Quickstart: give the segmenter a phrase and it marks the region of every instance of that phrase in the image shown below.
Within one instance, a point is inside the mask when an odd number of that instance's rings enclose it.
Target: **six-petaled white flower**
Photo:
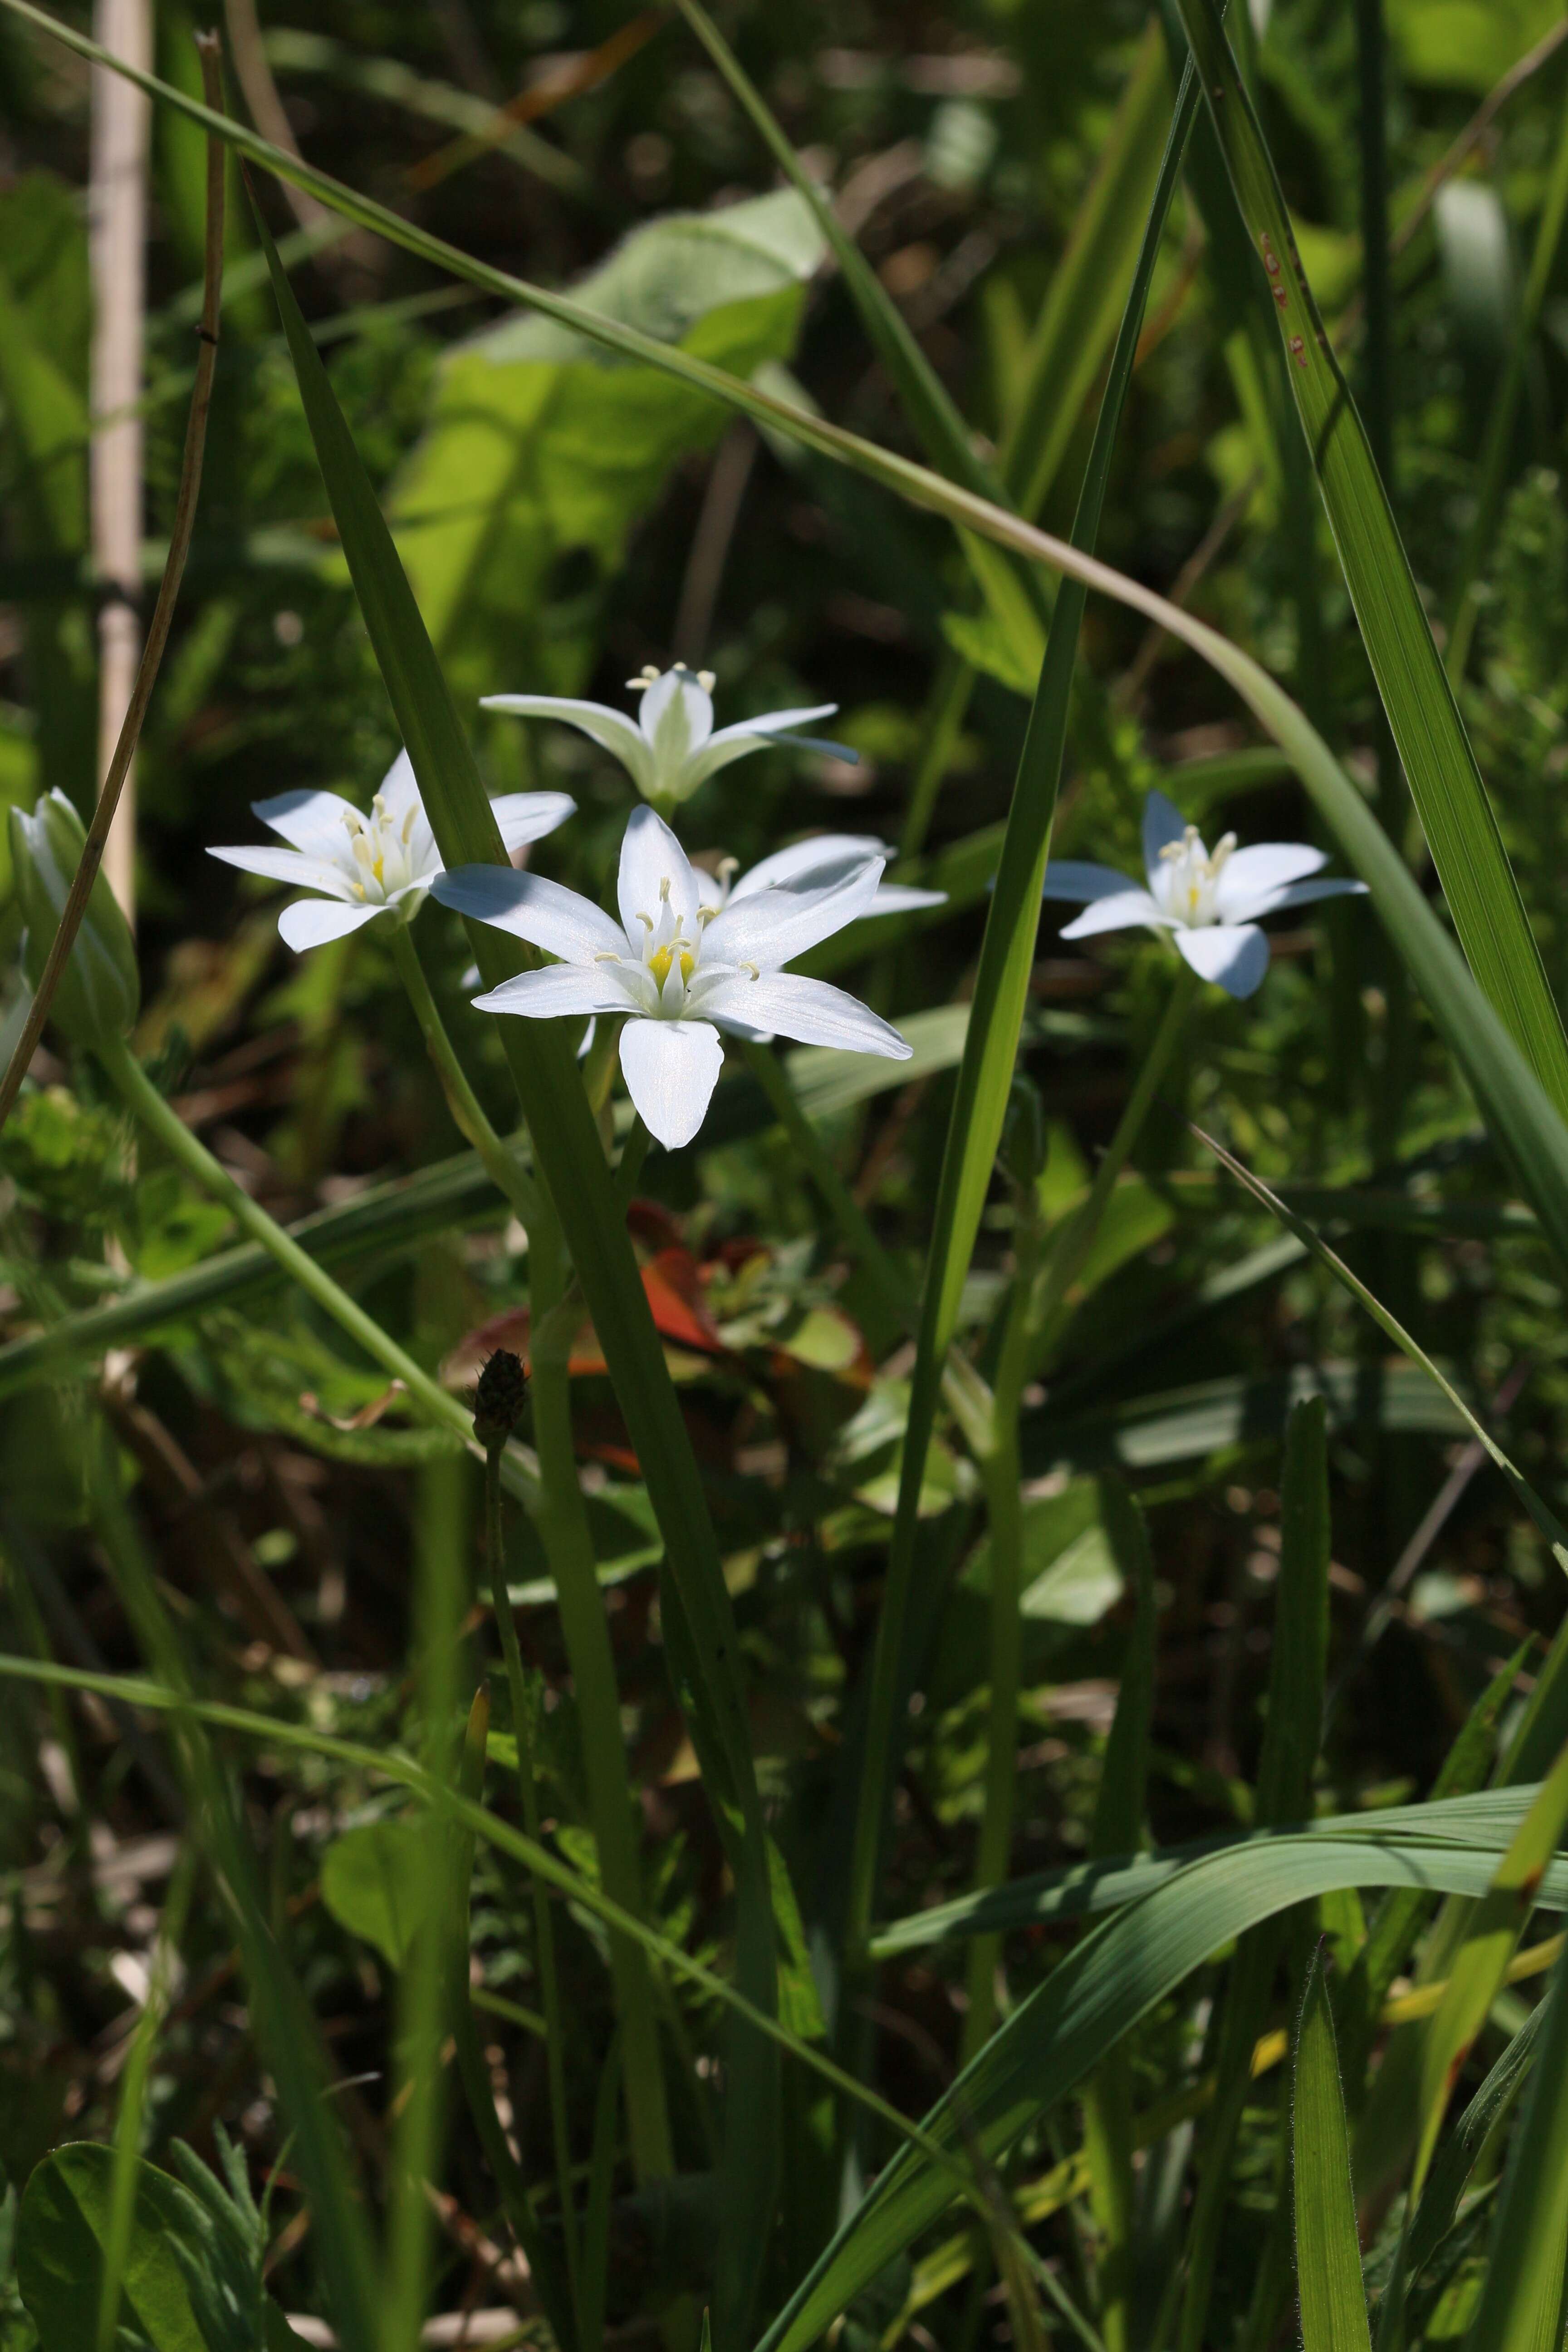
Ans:
[[[1085,911],[1061,930],[1067,940],[1141,926],[1168,931],[1190,968],[1238,999],[1250,996],[1260,985],[1268,963],[1268,938],[1257,926],[1264,915],[1325,898],[1365,892],[1363,882],[1332,878],[1310,879],[1325,863],[1324,854],[1307,845],[1277,843],[1237,848],[1235,834],[1226,834],[1210,853],[1197,832],[1157,789],[1146,799],[1142,838],[1148,887],[1140,887],[1119,871],[1084,861],[1052,861],[1047,868],[1042,895],[1045,898],[1086,903]]]
[[[623,842],[617,887],[619,923],[590,900],[541,877],[489,866],[469,866],[438,877],[433,893],[441,903],[527,940],[560,961],[519,976],[474,1001],[480,1009],[534,1017],[625,1015],[619,1047],[622,1072],[633,1102],[654,1138],[671,1150],[688,1142],[701,1125],[722,1065],[720,1027],[743,1034],[779,1034],[804,1043],[903,1059],[912,1051],[898,1032],[842,990],[780,968],[868,910],[880,881],[883,861],[874,856],[749,889],[749,876],[721,903],[713,878],[693,868],[672,832],[649,807],[631,815]]]
[[[331,791],[295,790],[253,804],[254,814],[290,846],[223,846],[208,853],[243,870],[300,886],[321,895],[295,901],[281,911],[278,928],[286,943],[298,951],[342,936],[390,910],[402,921],[411,920],[443,868],[407,753],[403,751],[389,771],[367,816]],[[502,795],[490,803],[509,853],[548,834],[574,811],[574,799],[561,792]]]
[[[797,729],[836,712],[836,703],[777,711],[714,730],[711,672],[691,672],[682,663],[662,673],[649,666],[626,686],[641,695],[636,719],[610,707],[587,700],[526,694],[483,697],[482,708],[521,715],[553,717],[585,733],[621,761],[645,799],[667,808],[690,796],[708,777],[751,752],[782,741],[828,753],[854,764],[858,754],[842,745],[799,734]]]

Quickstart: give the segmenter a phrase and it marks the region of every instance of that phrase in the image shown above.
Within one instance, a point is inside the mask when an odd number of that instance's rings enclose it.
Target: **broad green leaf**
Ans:
[[[1468,2339],[1468,2352],[1556,2352],[1563,2338],[1564,2258],[1568,2249],[1568,1953],[1567,1948],[1553,1969],[1543,2007],[1547,2014],[1536,2040],[1536,2059],[1510,2158],[1490,2238],[1487,2276],[1480,2305]]]
[[[1551,26],[1560,14],[1554,0],[1389,0],[1389,26],[1405,75],[1415,83],[1484,95]]]
[[[1344,2104],[1321,1947],[1310,1970],[1296,2042],[1292,2124],[1293,2183],[1298,2284],[1303,2352],[1370,2352],[1370,2333],[1362,2271]]]
[[[21,2201],[16,2248],[16,2271],[23,2299],[45,2346],[89,2352],[97,2338],[105,2248],[110,2229],[113,2152],[97,2143],[76,2143],[56,2150],[35,2168]],[[121,2314],[147,2337],[154,2352],[207,2352],[172,2241],[183,2234],[184,2221],[176,2181],[148,2163],[138,2163],[132,2235],[123,2275]]]
[[[629,533],[679,458],[716,440],[725,418],[710,398],[665,373],[613,362],[579,333],[527,315],[510,318],[447,348],[440,364],[429,421],[390,495],[390,517],[411,583],[454,690],[462,698],[511,689],[578,693],[593,652],[599,589],[620,567]],[[670,214],[638,229],[573,293],[576,303],[748,379],[764,362],[784,360],[792,351],[806,285],[821,259],[822,239],[803,200],[784,190],[701,215]],[[595,585],[563,596],[554,583],[571,556],[587,557]]]
[[[1380,477],[1298,257],[1282,196],[1246,86],[1226,41],[1215,0],[1179,0],[1182,18],[1245,221],[1268,274],[1287,358],[1286,373],[1299,409],[1370,662],[1461,944],[1480,986],[1560,1113],[1568,1109],[1568,1045],[1489,800],[1420,600]]]
[[[1554,1854],[1568,1820],[1568,1751],[1565,1748],[1521,1824],[1483,1901],[1477,1907],[1449,1972],[1447,1992],[1424,2037],[1417,2112],[1422,2125],[1413,2179],[1417,2188],[1426,2177],[1450,2095],[1502,1981],[1505,1969],[1538,1898],[1543,1873]]]
[[[396,1818],[362,1824],[341,1834],[327,1850],[321,1869],[321,1898],[330,1915],[353,1934],[374,1946],[395,1969],[402,1969],[419,1929],[426,1870],[424,1849],[428,1842],[425,1822]]]

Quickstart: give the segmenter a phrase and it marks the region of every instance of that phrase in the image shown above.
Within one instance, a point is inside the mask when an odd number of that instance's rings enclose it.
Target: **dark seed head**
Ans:
[[[475,1396],[474,1432],[477,1441],[487,1449],[503,1444],[515,1429],[523,1412],[527,1391],[527,1374],[521,1358],[513,1352],[500,1349],[489,1357],[479,1378]]]

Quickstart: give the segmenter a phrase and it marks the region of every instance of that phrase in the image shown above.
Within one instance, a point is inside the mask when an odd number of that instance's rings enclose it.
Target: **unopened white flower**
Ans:
[[[1148,887],[1141,887],[1117,870],[1081,861],[1052,861],[1047,868],[1042,895],[1047,898],[1087,903],[1085,912],[1063,929],[1060,937],[1068,940],[1139,926],[1167,931],[1191,969],[1239,999],[1252,995],[1260,984],[1268,965],[1268,941],[1257,924],[1268,914],[1330,898],[1365,892],[1363,882],[1333,878],[1311,879],[1326,861],[1323,853],[1307,845],[1275,843],[1238,848],[1235,834],[1226,834],[1212,852],[1168,799],[1156,789],[1145,803],[1142,835]]]
[[[644,798],[666,808],[688,798],[708,777],[749,753],[779,742],[792,743],[856,763],[858,755],[847,747],[795,732],[800,727],[834,714],[837,704],[781,710],[714,730],[711,692],[714,674],[677,665],[661,674],[650,665],[626,686],[640,696],[637,718],[589,700],[535,695],[502,695],[483,698],[482,708],[521,715],[552,717],[579,729],[622,761]]]
[[[253,804],[254,814],[290,846],[223,846],[208,853],[242,870],[300,886],[321,895],[296,901],[283,909],[278,921],[281,937],[296,951],[343,936],[391,910],[402,921],[411,921],[443,866],[405,751],[388,772],[367,815],[331,791],[295,790]],[[574,812],[575,803],[564,793],[513,793],[492,799],[491,806],[509,853],[552,832]]]
[[[474,1001],[480,1009],[536,1018],[621,1015],[620,1066],[633,1102],[655,1139],[672,1150],[689,1142],[702,1122],[721,1067],[721,1027],[743,1034],[777,1034],[807,1044],[904,1059],[912,1050],[900,1034],[845,991],[780,968],[867,911],[881,877],[879,857],[837,866],[827,877],[732,890],[721,907],[712,877],[694,870],[672,832],[650,808],[638,807],[626,827],[617,883],[618,922],[589,899],[534,874],[474,865],[438,877],[433,889],[439,902],[530,941],[562,961],[515,978]]]

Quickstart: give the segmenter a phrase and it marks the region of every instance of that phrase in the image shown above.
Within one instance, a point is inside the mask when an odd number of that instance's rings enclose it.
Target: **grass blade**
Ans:
[[[1310,1969],[1297,2039],[1292,2127],[1297,2267],[1303,2352],[1370,2352],[1370,2334],[1359,2247],[1342,2091],[1321,1945]]]
[[[1478,1906],[1450,1972],[1447,1991],[1424,2039],[1417,2109],[1422,2124],[1412,2184],[1417,2189],[1426,2177],[1451,2093],[1503,1979],[1503,1975],[1538,1898],[1542,1875],[1568,1822],[1568,1750],[1566,1747],[1548,1778],[1542,1782],[1484,1898]]]
[[[1559,1111],[1568,1113],[1568,1043],[1482,780],[1423,609],[1384,487],[1296,251],[1286,205],[1242,76],[1227,44],[1215,0],[1177,0],[1244,221],[1268,272],[1287,356],[1286,369],[1315,466],[1368,656],[1464,952],[1484,992]]]
[[[1468,2340],[1468,2352],[1548,2352],[1562,2343],[1565,2245],[1568,2241],[1568,1951],[1567,1946],[1552,1972],[1535,2063],[1492,2231],[1488,2273],[1480,2305]]]
[[[931,1233],[889,1572],[872,1664],[865,1761],[856,1822],[847,1926],[852,1966],[868,1932],[893,1757],[898,1674],[913,1564],[918,1507],[941,1382],[1005,1117],[1037,935],[1039,901],[1058,786],[1084,594],[1069,579],[1058,592],[1023,752],[983,943],[964,1051],[949,1125]],[[1184,81],[1111,368],[1074,527],[1074,545],[1087,550],[1096,540],[1110,459],[1160,238],[1196,102],[1190,78]]]

